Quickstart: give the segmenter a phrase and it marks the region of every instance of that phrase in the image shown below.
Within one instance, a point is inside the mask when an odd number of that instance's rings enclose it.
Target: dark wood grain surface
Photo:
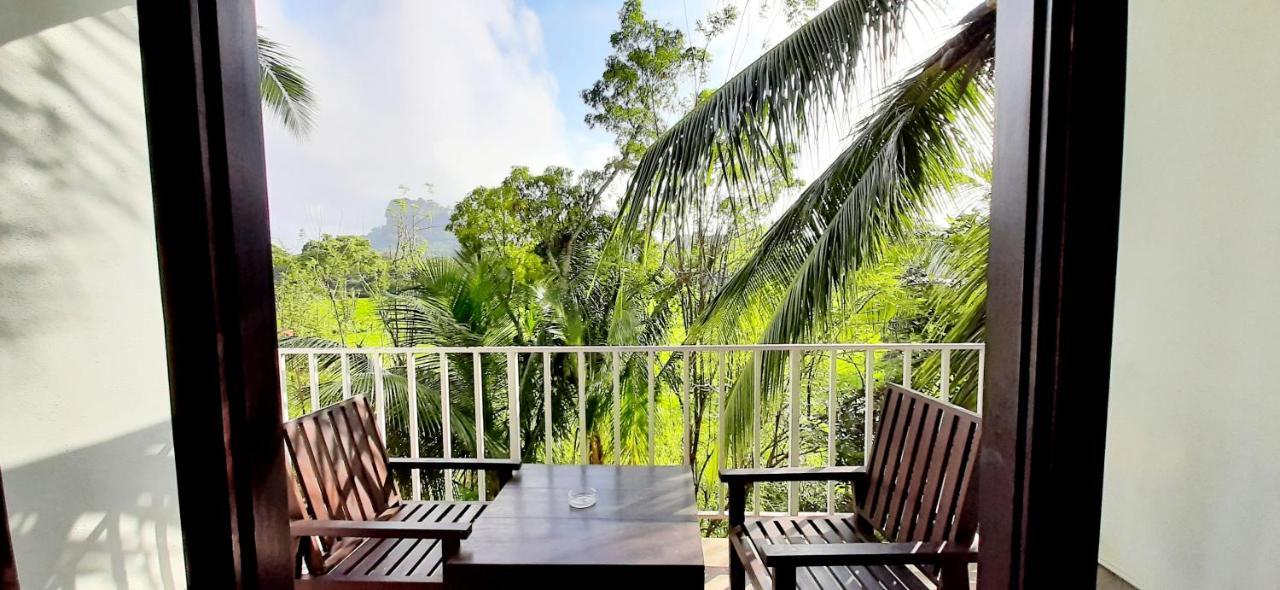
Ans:
[[[497,587],[508,584],[546,584],[561,588],[612,586],[630,587],[659,584],[677,588],[702,587],[703,563],[692,476],[686,467],[632,467],[559,465],[525,465],[478,520],[458,554],[446,563],[446,584],[458,588]],[[576,511],[568,506],[569,489],[594,486],[599,492],[596,507]]]
[[[0,478],[0,515],[4,515],[5,519],[0,522],[0,589],[7,590],[18,590],[18,583],[15,558],[12,543],[12,539],[8,523],[8,516],[3,488],[2,476]]]
[[[373,411],[364,397],[356,396],[285,423],[285,444],[297,483],[294,488],[291,534],[298,541],[307,572],[300,572],[293,586],[299,590],[341,590],[351,588],[439,588],[443,586],[442,562],[457,551],[459,543],[470,535],[473,522],[486,510],[486,502],[406,502],[400,498],[391,472],[397,463],[412,468],[465,468],[498,470],[503,482],[521,465],[504,459],[419,459],[404,461],[389,458],[377,430]]]
[[[756,588],[862,589],[899,588],[919,590],[967,585],[967,564],[979,557],[971,549],[976,532],[973,477],[980,436],[980,418],[972,412],[891,383],[883,401],[868,467],[788,469],[783,475],[766,470],[722,470],[720,479],[729,485],[730,589],[743,590],[749,578]],[[856,476],[855,485],[863,488],[854,516],[746,519],[745,504],[748,483],[760,481],[827,479]],[[904,564],[921,567],[903,569]]]
[[[982,543],[980,590],[1090,588],[1095,584],[1112,339],[1096,336],[1112,333],[1124,144],[1128,0],[1035,2],[1026,0],[999,3],[995,64],[996,102],[995,170],[991,201],[983,439],[980,460]]]
[[[179,510],[186,581],[197,588],[290,589],[294,560],[288,530],[288,487],[281,433],[281,407],[267,190],[254,1],[138,0],[137,13],[160,285],[164,315]]]

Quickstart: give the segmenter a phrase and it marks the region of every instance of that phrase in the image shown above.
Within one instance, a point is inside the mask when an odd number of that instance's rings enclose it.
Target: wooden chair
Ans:
[[[390,587],[410,589],[443,587],[442,562],[458,550],[460,542],[469,536],[472,522],[485,510],[485,502],[413,502],[400,499],[391,476],[392,469],[475,469],[496,471],[500,483],[505,483],[519,466],[519,461],[492,459],[390,459],[377,432],[367,400],[355,397],[285,423],[286,445],[296,479],[290,499],[291,528],[298,563],[295,588],[332,589]]]
[[[730,586],[734,590],[743,589],[748,575],[755,587],[788,590],[793,588],[908,589],[915,590],[968,588],[968,564],[976,561],[976,499],[974,476],[981,422],[976,414],[896,385],[890,385],[884,402],[870,462],[864,467],[737,469],[721,471],[721,480],[729,485]],[[828,516],[746,520],[744,513],[748,483],[814,481],[848,481],[854,486],[856,505],[853,514]]]

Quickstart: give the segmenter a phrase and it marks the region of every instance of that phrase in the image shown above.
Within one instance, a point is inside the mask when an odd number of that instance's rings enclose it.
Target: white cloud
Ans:
[[[600,167],[616,150],[606,133],[585,128],[576,115],[568,122],[556,104],[561,91],[576,94],[577,88],[558,88],[545,46],[563,40],[545,39],[540,17],[520,0],[460,1],[390,0],[258,0],[259,20],[267,34],[289,47],[312,82],[320,102],[315,132],[300,144],[268,116],[266,132],[273,235],[290,246],[298,246],[297,232],[362,233],[382,221],[382,208],[402,184],[415,188],[431,181],[437,200],[451,204],[477,185],[497,183],[512,165]],[[739,23],[709,45],[715,60],[703,87],[717,87],[793,30],[781,15],[781,2],[769,2],[772,9],[761,15],[758,4],[747,4]],[[797,157],[798,173],[804,179],[816,178],[845,145],[857,119],[866,112],[866,104],[840,116],[824,117]],[[695,44],[705,42],[691,29],[707,11],[738,0],[653,0],[645,5],[650,17],[689,32]],[[941,40],[938,29],[910,33],[901,65],[914,64]],[[615,24],[610,6],[606,23],[585,17],[585,8],[553,11],[554,17],[594,23],[581,36],[606,37]],[[951,24],[977,0],[949,0],[935,24]],[[583,43],[594,50],[607,51],[607,47]],[[691,95],[695,89],[691,79],[684,90]]]
[[[538,16],[522,4],[511,2],[423,2],[412,0],[306,0],[295,7],[286,0],[258,0],[259,21],[267,35],[288,46],[312,84],[320,102],[314,132],[299,143],[268,116],[266,134],[273,235],[293,247],[300,229],[313,236],[316,232],[360,233],[381,222],[382,208],[401,184],[412,186],[431,181],[438,200],[451,203],[479,184],[498,182],[512,164],[569,164],[573,161],[562,114],[556,108],[557,84],[546,63]]]

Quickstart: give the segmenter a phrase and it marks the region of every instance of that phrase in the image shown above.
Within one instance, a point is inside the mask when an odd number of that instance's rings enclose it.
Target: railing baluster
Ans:
[[[940,373],[940,398],[945,401],[951,402],[950,391],[950,377],[951,355],[951,349],[942,349]]]
[[[655,443],[655,432],[656,428],[655,415],[655,374],[654,365],[656,360],[654,352],[650,351],[647,355],[647,366],[648,422],[648,462],[650,466],[654,465],[656,456]]]
[[[588,464],[588,443],[585,400],[586,398],[586,381],[588,369],[584,352],[580,351],[577,354],[577,382],[578,404],[578,419],[579,431],[581,464]]]
[[[836,452],[837,396],[837,371],[838,351],[832,349],[830,359],[830,365],[828,391],[828,466],[836,466]],[[827,481],[827,510],[828,514],[834,513],[834,481]]]
[[[616,465],[621,465],[622,450],[621,447],[621,433],[620,424],[621,414],[620,371],[620,361],[618,351],[612,352],[612,390],[613,412],[613,452]]]
[[[977,397],[975,409],[977,414],[981,415],[983,410],[984,375],[985,373],[985,347],[978,350],[977,382],[976,387],[977,393]]]
[[[316,355],[310,352],[307,356],[308,363],[309,383],[309,388],[311,404],[311,412],[318,411],[320,407],[318,381],[318,372]]]
[[[406,375],[409,415],[410,457],[416,459],[420,457],[419,425],[416,368],[416,355],[411,352],[406,354]],[[421,501],[421,487],[420,472],[417,468],[411,470],[413,500]]]
[[[790,467],[799,467],[799,426],[800,410],[799,397],[801,386],[801,371],[802,351],[798,349],[791,349],[790,354],[790,407],[788,463]],[[799,482],[790,482],[788,486],[788,513],[794,516],[799,513]]]
[[[692,370],[692,351],[685,351],[682,356],[682,378],[681,382],[682,414],[682,465],[689,465],[691,452],[690,447],[692,438],[691,427],[691,407],[692,401],[690,385]]]
[[[477,459],[485,458],[486,431],[483,408],[483,368],[482,357],[479,352],[472,352],[473,367],[474,419],[476,437],[475,441]],[[482,471],[477,473],[478,487],[478,498],[482,501],[487,500],[487,475]]]
[[[439,357],[440,403],[441,429],[441,440],[442,454],[445,459],[452,458],[451,411],[451,400],[449,378],[449,366],[447,354],[442,352]],[[453,471],[446,469],[444,473],[444,489],[446,501],[452,501],[454,496],[453,489]]]
[[[383,379],[383,367],[381,353],[370,353],[370,358],[373,368],[375,407],[375,411],[378,423],[379,435],[385,446],[386,438],[386,404]]]
[[[727,397],[726,388],[728,365],[727,360],[728,352],[720,352],[717,375],[718,383],[719,412],[718,417],[717,450],[718,466],[719,470],[726,469],[728,465],[725,457],[727,450],[726,431]],[[727,498],[728,491],[726,486],[719,485],[718,471],[715,479],[719,498]],[[718,503],[717,509],[723,504]]]
[[[906,388],[911,388],[912,372],[912,350],[908,348],[902,351],[903,360],[902,373],[902,386]]]
[[[874,417],[874,376],[875,362],[874,349],[868,348],[865,352],[864,401],[864,455],[863,464],[867,465],[870,459],[873,447]]]
[[[344,400],[351,398],[351,378],[348,354],[344,352],[340,354],[340,359],[342,383],[342,391]]]
[[[283,353],[279,355],[280,392],[282,404],[282,419],[287,422],[290,418],[290,408],[288,390],[288,383],[286,363],[286,354]]]
[[[753,354],[753,383],[752,436],[752,467],[757,469],[761,468],[760,440],[761,418],[762,372],[763,353],[757,349]],[[760,486],[756,484],[753,488],[753,509],[756,514],[760,514]]]
[[[514,352],[508,352],[507,357],[508,383],[508,394],[509,398],[508,411],[510,438],[510,458],[514,460],[521,460],[520,417],[520,390],[518,360],[518,355]]]
[[[552,410],[551,359],[550,352],[543,352],[543,388],[544,398],[543,402],[544,414],[544,453],[545,463],[549,465],[553,463],[553,441],[552,418]]]

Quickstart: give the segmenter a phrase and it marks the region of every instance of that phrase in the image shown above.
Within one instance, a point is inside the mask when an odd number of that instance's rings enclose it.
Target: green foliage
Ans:
[[[307,242],[295,260],[296,264],[306,267],[321,283],[326,290],[333,292],[348,292],[361,296],[383,291],[387,286],[387,263],[371,246],[367,238],[356,236],[333,236],[326,234],[319,239]]]
[[[919,4],[902,0],[839,0],[739,72],[663,134],[645,154],[629,184],[621,221],[623,229],[634,230],[643,221],[651,228],[662,215],[681,216],[691,200],[707,190],[706,178],[713,169],[733,188],[750,199],[754,173],[766,167],[782,165],[774,158],[782,147],[794,144],[810,130],[809,122],[842,106],[838,99],[855,80],[859,63],[881,68],[887,59],[862,60],[863,49],[888,53],[894,45],[909,8]]]
[[[970,213],[955,220],[932,249],[930,271],[935,278],[929,294],[929,308],[934,314],[932,327],[941,333],[939,339],[946,342],[985,342],[985,331],[987,292],[987,260],[990,234],[988,217],[984,214]],[[951,364],[952,370],[951,393],[953,402],[972,410],[976,409],[977,395],[978,355],[970,353],[954,353]],[[940,356],[931,356],[923,362],[917,373],[920,383],[931,384],[938,382],[941,366]]]
[[[699,19],[696,24],[695,29],[709,40],[720,36],[738,21],[739,15],[737,6],[729,4],[708,13],[704,19]]]
[[[664,129],[662,115],[678,106],[678,77],[697,71],[711,58],[705,50],[689,46],[683,32],[646,18],[641,0],[625,0],[618,14],[619,28],[609,38],[614,52],[606,58],[605,69],[599,81],[580,95],[591,111],[584,117],[588,125],[605,129],[615,136],[621,154],[612,166],[629,170]]]
[[[502,296],[505,290],[502,284],[491,279],[497,262],[477,254],[457,259],[428,259],[421,262],[406,284],[384,300],[380,311],[395,346],[491,346],[510,345],[516,336],[515,316],[509,313]]]
[[[849,146],[772,226],[748,261],[740,267],[704,312],[703,325],[738,327],[739,334],[755,325],[739,323],[738,318],[768,316],[768,324],[758,337],[761,342],[805,342],[823,333],[844,293],[856,288],[862,271],[880,263],[890,245],[903,242],[937,210],[940,201],[967,181],[966,170],[989,170],[989,147],[974,142],[990,136],[992,122],[989,74],[994,56],[995,7],[984,3],[965,18],[955,36],[905,79],[891,87],[859,127]],[[629,184],[619,223],[620,232],[648,234],[661,219],[683,218],[708,189],[708,175],[724,178],[732,199],[748,204],[762,195],[760,179],[764,171],[789,168],[778,156],[780,147],[792,145],[810,132],[810,122],[840,109],[855,92],[854,82],[876,78],[861,67],[880,68],[887,59],[863,60],[863,50],[892,52],[911,4],[894,0],[839,0],[735,76],[662,135],[641,161]],[[730,438],[741,447],[752,407],[749,381],[738,379],[726,411]],[[776,392],[784,373],[784,355],[767,353],[762,360],[767,392]]]
[[[397,288],[382,308],[385,323],[397,345],[472,346],[476,345],[658,343],[665,341],[665,317],[669,312],[655,280],[622,282],[623,273],[641,274],[646,271],[636,264],[617,265],[599,255],[613,218],[594,212],[593,177],[578,177],[564,168],[549,168],[540,175],[518,166],[498,187],[479,187],[457,206],[449,228],[458,235],[462,250],[454,260],[426,259],[408,283]],[[553,414],[558,439],[575,441],[581,425],[576,424],[576,385],[579,371],[587,382],[598,385],[609,371],[608,360],[594,355],[583,368],[569,358],[552,358]],[[540,453],[575,454],[573,444],[561,449],[539,449],[545,425],[537,419],[543,404],[541,358],[531,354],[523,359],[519,391],[528,415],[522,418],[522,438],[531,442],[524,452],[532,460]],[[621,449],[611,449],[612,393],[597,386],[588,394],[588,429],[596,461]],[[628,361],[620,376],[628,392],[624,406],[631,433],[645,408],[634,403],[642,366]],[[627,445],[632,451],[643,435],[628,435]]]
[[[296,257],[281,248],[273,247],[273,263],[276,279],[276,303],[279,328],[283,334],[306,334],[332,338],[339,342],[355,344],[366,343],[369,319],[367,312],[363,318],[358,316],[360,300],[383,294],[388,286],[388,262],[373,250],[366,238],[355,236],[323,236],[319,240],[308,241]],[[353,342],[348,339],[366,332]]]
[[[782,0],[783,12],[788,23],[793,24],[801,23],[807,20],[813,12],[817,9],[818,5],[817,0]],[[770,10],[770,4],[767,0],[761,4],[761,13],[763,14]]]
[[[586,231],[585,241],[591,246],[603,233],[609,218],[592,211],[594,188],[588,179],[578,179],[572,170],[561,167],[549,167],[540,174],[534,174],[527,167],[517,166],[497,187],[480,187],[474,190],[456,206],[448,227],[457,237],[464,251],[481,252],[498,259],[512,282],[533,283],[555,272],[555,262],[567,252],[571,238],[580,227]],[[583,239],[580,230],[577,238]]]

